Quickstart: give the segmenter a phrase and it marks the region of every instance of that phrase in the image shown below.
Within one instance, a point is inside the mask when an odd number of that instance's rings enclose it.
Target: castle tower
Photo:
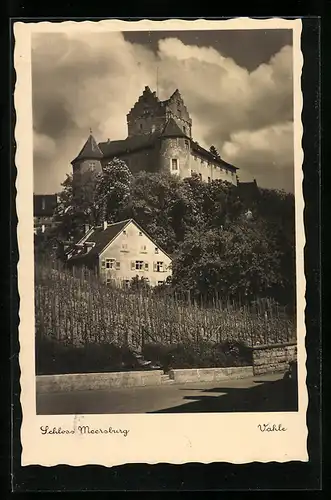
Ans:
[[[171,118],[175,121],[178,126],[187,137],[192,138],[192,121],[183,100],[181,95],[178,89],[176,89],[169,99],[163,103],[165,108],[166,118],[167,122]]]
[[[101,161],[103,157],[103,154],[96,141],[92,134],[92,131],[90,131],[90,135],[84,145],[77,157],[71,162],[73,169],[73,175],[78,174],[78,173],[82,174],[88,171],[98,173],[102,171],[102,166]]]
[[[179,126],[173,117],[170,117],[167,122],[160,136],[160,164],[159,166],[161,171],[167,171],[182,178],[191,176],[190,165],[191,146],[189,138]]]
[[[164,101],[160,101],[157,96],[156,92],[152,92],[150,88],[146,86],[141,96],[127,115],[128,137],[150,134],[157,132],[161,132],[166,125],[170,118],[174,119],[178,126],[187,137],[191,138],[192,134],[192,121],[178,89],[172,94],[170,98]]]

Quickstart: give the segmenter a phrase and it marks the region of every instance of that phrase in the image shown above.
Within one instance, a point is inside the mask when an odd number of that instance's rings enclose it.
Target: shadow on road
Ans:
[[[298,411],[298,395],[297,384],[291,381],[281,380],[275,381],[267,381],[260,383],[253,387],[245,388],[215,387],[201,392],[206,394],[197,394],[197,396],[186,396],[182,399],[185,401],[182,405],[164,409],[150,413],[154,413],[215,412],[277,412]],[[210,396],[206,393],[214,393],[224,393],[218,396]]]

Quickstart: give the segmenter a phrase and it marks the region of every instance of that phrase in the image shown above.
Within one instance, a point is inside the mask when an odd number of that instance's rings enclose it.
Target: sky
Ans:
[[[262,187],[293,191],[293,113],[292,36],[291,30],[239,30],[209,31],[138,32],[78,33],[73,34],[55,33],[34,34],[32,42],[32,91],[34,142],[34,193],[53,193],[61,190],[61,184],[71,170],[70,162],[79,152],[87,138],[91,127],[96,141],[124,139],[127,135],[126,116],[146,85],[157,91],[160,99],[167,99],[178,87],[193,121],[192,137],[208,150],[211,144],[217,147],[223,159],[239,168],[238,174],[241,181],[255,180]]]

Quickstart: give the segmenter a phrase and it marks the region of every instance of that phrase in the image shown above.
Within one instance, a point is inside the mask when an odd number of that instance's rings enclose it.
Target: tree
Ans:
[[[100,216],[100,208],[97,202],[96,191],[97,185],[99,181],[99,175],[91,171],[87,171],[82,173],[75,173],[76,176],[68,175],[62,185],[63,189],[59,196],[59,202],[55,214],[55,220],[58,224],[58,231],[59,237],[66,239],[76,239],[81,235],[85,225],[95,225],[99,222]]]
[[[220,155],[218,151],[214,145],[213,144],[210,148],[210,153],[215,157],[218,159],[222,159],[220,157]]]
[[[130,196],[131,181],[133,177],[125,162],[117,158],[114,158],[104,166],[102,174],[99,176],[96,191],[96,202],[102,218],[110,223],[119,221],[122,217],[123,213],[126,211]]]
[[[96,173],[88,170],[82,173],[75,173],[74,176],[68,175],[62,185],[63,189],[59,196],[60,201],[56,211],[56,221],[59,223],[58,228],[59,234],[62,238],[75,240],[82,234],[85,225],[95,226],[102,224],[105,219],[108,222],[115,222],[120,219],[121,213],[128,202],[130,191],[130,184],[132,176],[126,164],[122,161],[115,158],[106,165],[101,173]]]
[[[263,223],[259,224],[245,220],[241,220],[225,229],[216,228],[208,229],[194,229],[177,251],[173,264],[174,275],[173,280],[174,287],[180,291],[190,290],[192,294],[213,298],[217,294],[222,297],[249,301],[255,298],[269,296],[274,286],[282,286],[279,255],[275,250],[273,243],[267,238],[266,229]]]

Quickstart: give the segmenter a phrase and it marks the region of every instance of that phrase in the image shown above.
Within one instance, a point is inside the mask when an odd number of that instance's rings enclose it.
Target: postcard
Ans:
[[[20,369],[22,465],[100,465],[108,467],[129,463],[170,464],[225,462],[230,463],[308,461],[306,413],[309,400],[306,385],[304,244],[302,147],[301,20],[236,18],[228,20],[50,21],[14,22],[15,112],[18,263]]]

